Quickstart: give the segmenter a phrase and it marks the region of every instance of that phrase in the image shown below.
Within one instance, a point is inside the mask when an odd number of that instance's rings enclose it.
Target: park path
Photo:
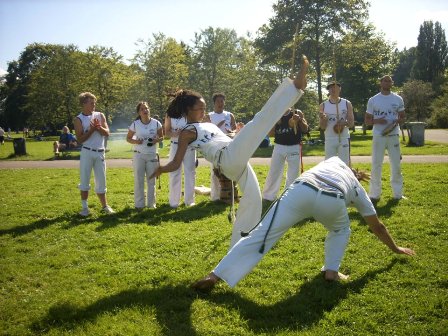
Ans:
[[[57,160],[53,161],[0,161],[0,169],[37,168],[79,168],[79,160]],[[448,163],[448,155],[409,155],[403,156],[402,163]],[[132,159],[107,159],[107,168],[132,168]],[[324,156],[306,156],[303,158],[304,164],[315,164],[323,160]],[[352,163],[371,163],[371,156],[351,156]],[[251,158],[249,162],[253,165],[268,165],[270,161],[270,158]],[[199,166],[204,166],[208,165],[207,161],[201,157],[199,160]],[[166,158],[162,158],[160,163],[165,164],[169,161]],[[386,155],[384,162],[388,163],[389,161]]]

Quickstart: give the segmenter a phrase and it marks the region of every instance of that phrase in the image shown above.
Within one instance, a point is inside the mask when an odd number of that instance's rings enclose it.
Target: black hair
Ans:
[[[141,120],[141,116],[139,114],[140,107],[143,105],[146,105],[148,108],[149,110],[149,105],[146,101],[143,101],[139,102],[136,108],[137,116],[135,119],[136,120]]]
[[[218,97],[222,97],[225,101],[226,98],[224,94],[222,93],[215,93],[214,95],[213,93],[212,99],[214,103]]]
[[[172,98],[167,109],[167,114],[170,118],[179,119],[187,115],[188,109],[193,107],[197,102],[199,100],[203,98],[202,95],[195,91],[187,89],[182,89],[168,95]]]

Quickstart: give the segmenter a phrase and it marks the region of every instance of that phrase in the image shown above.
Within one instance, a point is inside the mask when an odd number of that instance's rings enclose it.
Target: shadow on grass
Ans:
[[[37,230],[42,230],[55,224],[64,223],[63,228],[68,229],[84,224],[88,224],[98,222],[102,223],[95,230],[100,231],[112,228],[121,224],[138,223],[146,223],[152,226],[156,226],[168,221],[178,221],[187,223],[221,213],[227,209],[226,204],[207,201],[199,203],[192,207],[180,207],[174,210],[167,204],[159,206],[157,209],[149,209],[141,211],[137,211],[134,209],[128,208],[111,215],[105,215],[82,217],[76,213],[71,213],[67,212],[60,216],[51,219],[45,218],[37,220],[27,225],[18,226],[7,229],[0,229],[0,236],[11,234],[14,237],[24,235]]]
[[[210,295],[199,295],[185,285],[169,286],[145,290],[128,290],[99,300],[86,307],[79,307],[69,302],[59,303],[50,308],[46,316],[40,320],[33,323],[30,328],[37,333],[46,333],[54,329],[58,329],[72,332],[78,327],[82,328],[85,322],[94,322],[104,314],[109,315],[118,313],[122,310],[135,308],[148,307],[155,309],[157,322],[164,335],[197,335],[192,320],[191,306],[196,299],[206,300],[229,310],[235,310],[247,324],[252,332],[276,332],[280,330],[303,329],[310,328],[321,320],[326,313],[332,310],[349,295],[360,293],[364,287],[378,275],[391,269],[398,260],[394,259],[389,265],[377,270],[369,272],[357,279],[347,283],[333,283],[325,281],[320,273],[312,279],[301,286],[297,293],[272,305],[261,305],[230,290],[221,291],[217,289]],[[350,325],[351,321],[341,321],[337,323]]]

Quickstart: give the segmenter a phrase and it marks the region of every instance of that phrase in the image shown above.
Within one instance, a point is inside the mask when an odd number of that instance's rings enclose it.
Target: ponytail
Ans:
[[[179,119],[183,117],[186,117],[188,113],[188,109],[194,106],[198,100],[202,99],[202,97],[199,93],[192,90],[185,89],[181,89],[173,93],[167,95],[172,98],[167,109],[167,114],[170,118]]]

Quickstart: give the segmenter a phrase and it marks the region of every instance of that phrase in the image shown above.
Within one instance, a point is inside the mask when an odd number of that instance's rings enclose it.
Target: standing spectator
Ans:
[[[381,195],[381,185],[382,167],[386,148],[387,150],[390,163],[391,174],[390,181],[394,199],[399,200],[403,198],[403,179],[401,171],[401,160],[400,141],[399,137],[400,131],[400,126],[405,122],[405,109],[403,99],[398,95],[392,92],[393,81],[391,76],[385,75],[380,80],[380,92],[368,100],[367,109],[365,116],[365,125],[373,125],[372,160],[371,176],[369,192],[369,196],[373,202],[378,202]]]
[[[301,147],[302,135],[308,131],[308,125],[301,110],[294,110],[291,108],[286,112],[271,130],[269,136],[274,135],[274,147],[270,163],[270,167],[263,191],[263,200],[274,201],[277,197],[283,175],[285,160],[287,163],[287,167],[286,187],[290,185],[300,174],[301,160]]]
[[[79,95],[79,101],[83,111],[74,119],[74,126],[77,139],[82,145],[80,157],[80,182],[79,186],[81,197],[82,210],[80,212],[80,216],[88,216],[90,213],[88,206],[88,196],[90,188],[90,180],[92,168],[94,172],[95,190],[102,206],[102,213],[111,214],[115,211],[107,204],[106,193],[107,189],[106,184],[105,144],[105,138],[111,134],[105,117],[103,113],[95,111],[96,101],[96,97],[91,92],[84,92]]]
[[[350,134],[349,129],[354,127],[354,119],[353,108],[351,102],[344,98],[340,98],[341,84],[337,82],[331,82],[326,87],[329,92],[329,99],[320,104],[319,124],[320,128],[325,131],[325,158],[327,159],[333,156],[337,156],[348,165],[350,165]]]
[[[373,205],[359,181],[369,177],[365,173],[351,170],[346,164],[337,157],[333,157],[320,163],[301,175],[273,205],[258,225],[237,243],[218,264],[210,274],[192,285],[196,290],[206,292],[212,290],[216,283],[222,279],[230,286],[234,287],[247,274],[253,269],[290,227],[308,218],[312,218],[321,223],[327,231],[325,242],[325,252],[324,265],[321,269],[326,280],[330,281],[347,280],[348,276],[338,271],[350,236],[350,222],[347,207],[353,205],[365,220],[373,234],[394,253],[411,256],[415,254],[412,249],[396,245],[392,237],[385,226],[378,217]]]
[[[236,122],[234,116],[231,112],[224,110],[226,96],[222,93],[215,93],[212,97],[214,104],[214,110],[210,112],[205,116],[204,121],[212,123],[216,125],[226,134],[230,134],[236,130]],[[216,201],[221,199],[221,187],[219,179],[216,175],[213,170],[213,163],[211,166],[211,190],[210,195],[212,201]]]
[[[246,231],[257,223],[261,217],[262,205],[261,193],[256,175],[251,166],[249,160],[265,136],[283,114],[300,99],[306,86],[306,75],[309,63],[304,55],[303,64],[300,71],[295,79],[285,78],[260,111],[254,116],[253,120],[245,125],[238,125],[241,129],[233,140],[212,123],[202,122],[205,114],[206,106],[204,98],[197,92],[190,90],[179,90],[173,94],[173,99],[168,106],[167,115],[175,119],[187,117],[188,125],[179,133],[179,143],[177,151],[173,159],[165,165],[158,168],[155,176],[177,170],[181,164],[188,147],[192,146],[200,151],[206,160],[214,164],[214,168],[231,181],[237,181],[243,195],[240,201],[233,228],[230,248],[241,238],[241,231]]]
[[[0,128],[0,144],[3,145],[4,145],[4,136],[5,132],[3,128],[1,126]]]
[[[177,208],[180,204],[182,192],[182,166],[183,164],[184,178],[184,201],[186,206],[191,206],[195,205],[195,190],[194,192],[196,173],[196,150],[189,146],[182,161],[182,164],[176,170],[169,173],[169,203],[172,208]],[[178,119],[169,117],[167,114],[164,123],[164,129],[166,136],[170,138],[170,143],[169,161],[173,160],[178,148],[178,137],[181,131],[187,124],[186,118],[182,117]]]
[[[53,144],[54,150],[55,155],[59,155],[59,151],[62,151],[68,149],[74,148],[78,146],[78,144],[74,135],[72,134],[67,126],[62,127],[62,133],[60,136],[59,141],[55,141]]]
[[[147,102],[140,102],[137,106],[137,112],[138,116],[129,127],[126,141],[134,145],[133,167],[134,171],[134,194],[135,208],[140,210],[145,207],[144,183],[146,175],[147,191],[146,206],[150,208],[156,208],[156,197],[155,178],[150,178],[157,168],[159,164],[159,157],[157,153],[158,148],[157,143],[163,141],[163,129],[161,123],[157,120],[150,117],[150,110]]]

